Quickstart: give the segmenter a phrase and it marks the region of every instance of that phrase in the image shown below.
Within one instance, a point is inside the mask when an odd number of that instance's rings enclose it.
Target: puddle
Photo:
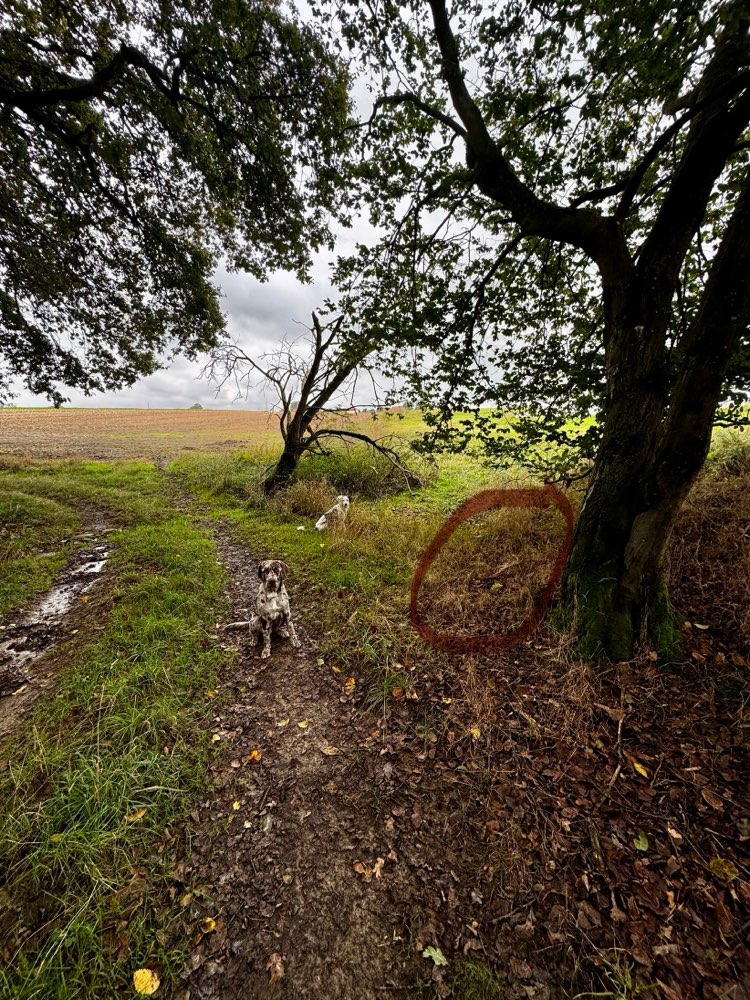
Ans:
[[[97,542],[76,553],[76,562],[64,571],[61,581],[34,603],[17,622],[10,622],[0,627],[0,698],[14,694],[31,680],[27,670],[39,657],[70,634],[64,618],[80,604],[97,584],[110,554],[107,543]]]

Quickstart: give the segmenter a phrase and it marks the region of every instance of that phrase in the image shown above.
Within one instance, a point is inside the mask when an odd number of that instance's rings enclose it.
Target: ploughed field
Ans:
[[[191,451],[241,448],[249,444],[275,444],[279,435],[276,417],[270,412],[245,410],[112,409],[66,408],[11,408],[0,409],[0,452],[31,457],[85,457],[95,459],[140,458],[158,460]]]

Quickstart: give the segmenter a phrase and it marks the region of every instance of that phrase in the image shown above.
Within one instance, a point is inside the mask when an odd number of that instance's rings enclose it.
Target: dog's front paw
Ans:
[[[261,652],[261,657],[262,659],[266,659],[270,657],[271,653],[271,652],[270,648],[264,648]]]
[[[295,636],[291,641],[293,648],[298,649],[300,648],[302,644],[301,643],[299,639]]]
[[[278,634],[281,638],[288,639],[290,635],[288,628],[285,627],[278,630]]]

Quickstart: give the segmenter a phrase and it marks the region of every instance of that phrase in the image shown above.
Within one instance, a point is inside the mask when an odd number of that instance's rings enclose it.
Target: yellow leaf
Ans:
[[[159,975],[150,969],[143,968],[136,970],[133,974],[133,982],[136,993],[140,995],[152,995],[158,990],[160,983]]]
[[[638,773],[644,777],[649,777],[649,773],[646,767],[636,760],[632,758],[631,762],[634,768]]]
[[[235,800],[232,804],[232,808],[235,812],[236,811],[240,809],[240,804],[238,800]]]
[[[221,741],[221,736],[217,733],[213,733],[211,739],[213,743],[215,743]]]
[[[214,918],[210,917],[205,917],[201,922],[200,927],[204,934],[210,933],[214,930],[216,926],[216,922]]]
[[[80,601],[84,603],[88,602],[90,598],[89,595],[85,594],[84,595],[80,595]]]
[[[724,859],[717,856],[711,859],[709,863],[709,867],[713,874],[722,879],[727,881],[731,881],[739,876],[740,872],[733,862],[727,859]]]
[[[344,685],[346,693],[352,693],[356,685],[356,681],[353,676],[349,676],[346,680]]]
[[[136,822],[142,819],[145,815],[148,810],[144,807],[140,807],[131,814],[126,814],[124,818],[127,822]]]
[[[74,629],[72,630],[71,630],[70,634],[73,635],[77,634],[79,630],[78,629]]]
[[[340,674],[342,671],[341,667],[332,664],[331,666],[331,670],[336,674]]]
[[[708,625],[696,623],[693,623],[694,627],[701,630],[708,630],[710,626]]]
[[[217,691],[212,689],[207,689],[205,693],[208,698],[212,698],[216,697],[217,693]]]
[[[302,720],[297,723],[297,724],[300,729],[305,729],[309,726],[309,721],[307,720]]]
[[[289,723],[290,722],[289,718],[283,718],[285,719],[281,719],[276,722],[276,726],[280,728],[286,727]]]
[[[63,833],[55,833],[57,834],[52,834],[50,837],[50,841],[55,843],[61,841],[63,837]]]
[[[447,705],[452,704],[453,698],[444,696],[440,698],[442,703],[443,704]]]
[[[469,733],[472,737],[472,738],[476,740],[480,738],[481,734],[481,730],[479,726],[475,726],[470,728]]]
[[[252,762],[256,762],[260,760],[262,756],[261,750],[255,749],[248,755],[248,760]]]

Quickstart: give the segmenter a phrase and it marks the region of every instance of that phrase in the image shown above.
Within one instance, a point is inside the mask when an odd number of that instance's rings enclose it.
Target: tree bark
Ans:
[[[267,478],[263,481],[263,490],[268,496],[289,484],[296,470],[305,448],[298,442],[287,438],[281,456]]]
[[[679,657],[682,643],[664,579],[664,556],[677,514],[708,453],[716,410],[721,400],[726,369],[747,332],[750,315],[750,172],[717,252],[696,318],[678,346],[681,356],[677,381],[668,391],[664,370],[663,333],[658,331],[662,305],[640,315],[641,322],[632,327],[615,325],[607,334],[607,366],[610,400],[592,480],[578,523],[563,582],[563,595],[573,609],[580,654],[593,659],[626,660],[631,658],[640,642],[646,642],[668,660]],[[641,284],[631,284],[611,315],[618,317],[637,315]]]

